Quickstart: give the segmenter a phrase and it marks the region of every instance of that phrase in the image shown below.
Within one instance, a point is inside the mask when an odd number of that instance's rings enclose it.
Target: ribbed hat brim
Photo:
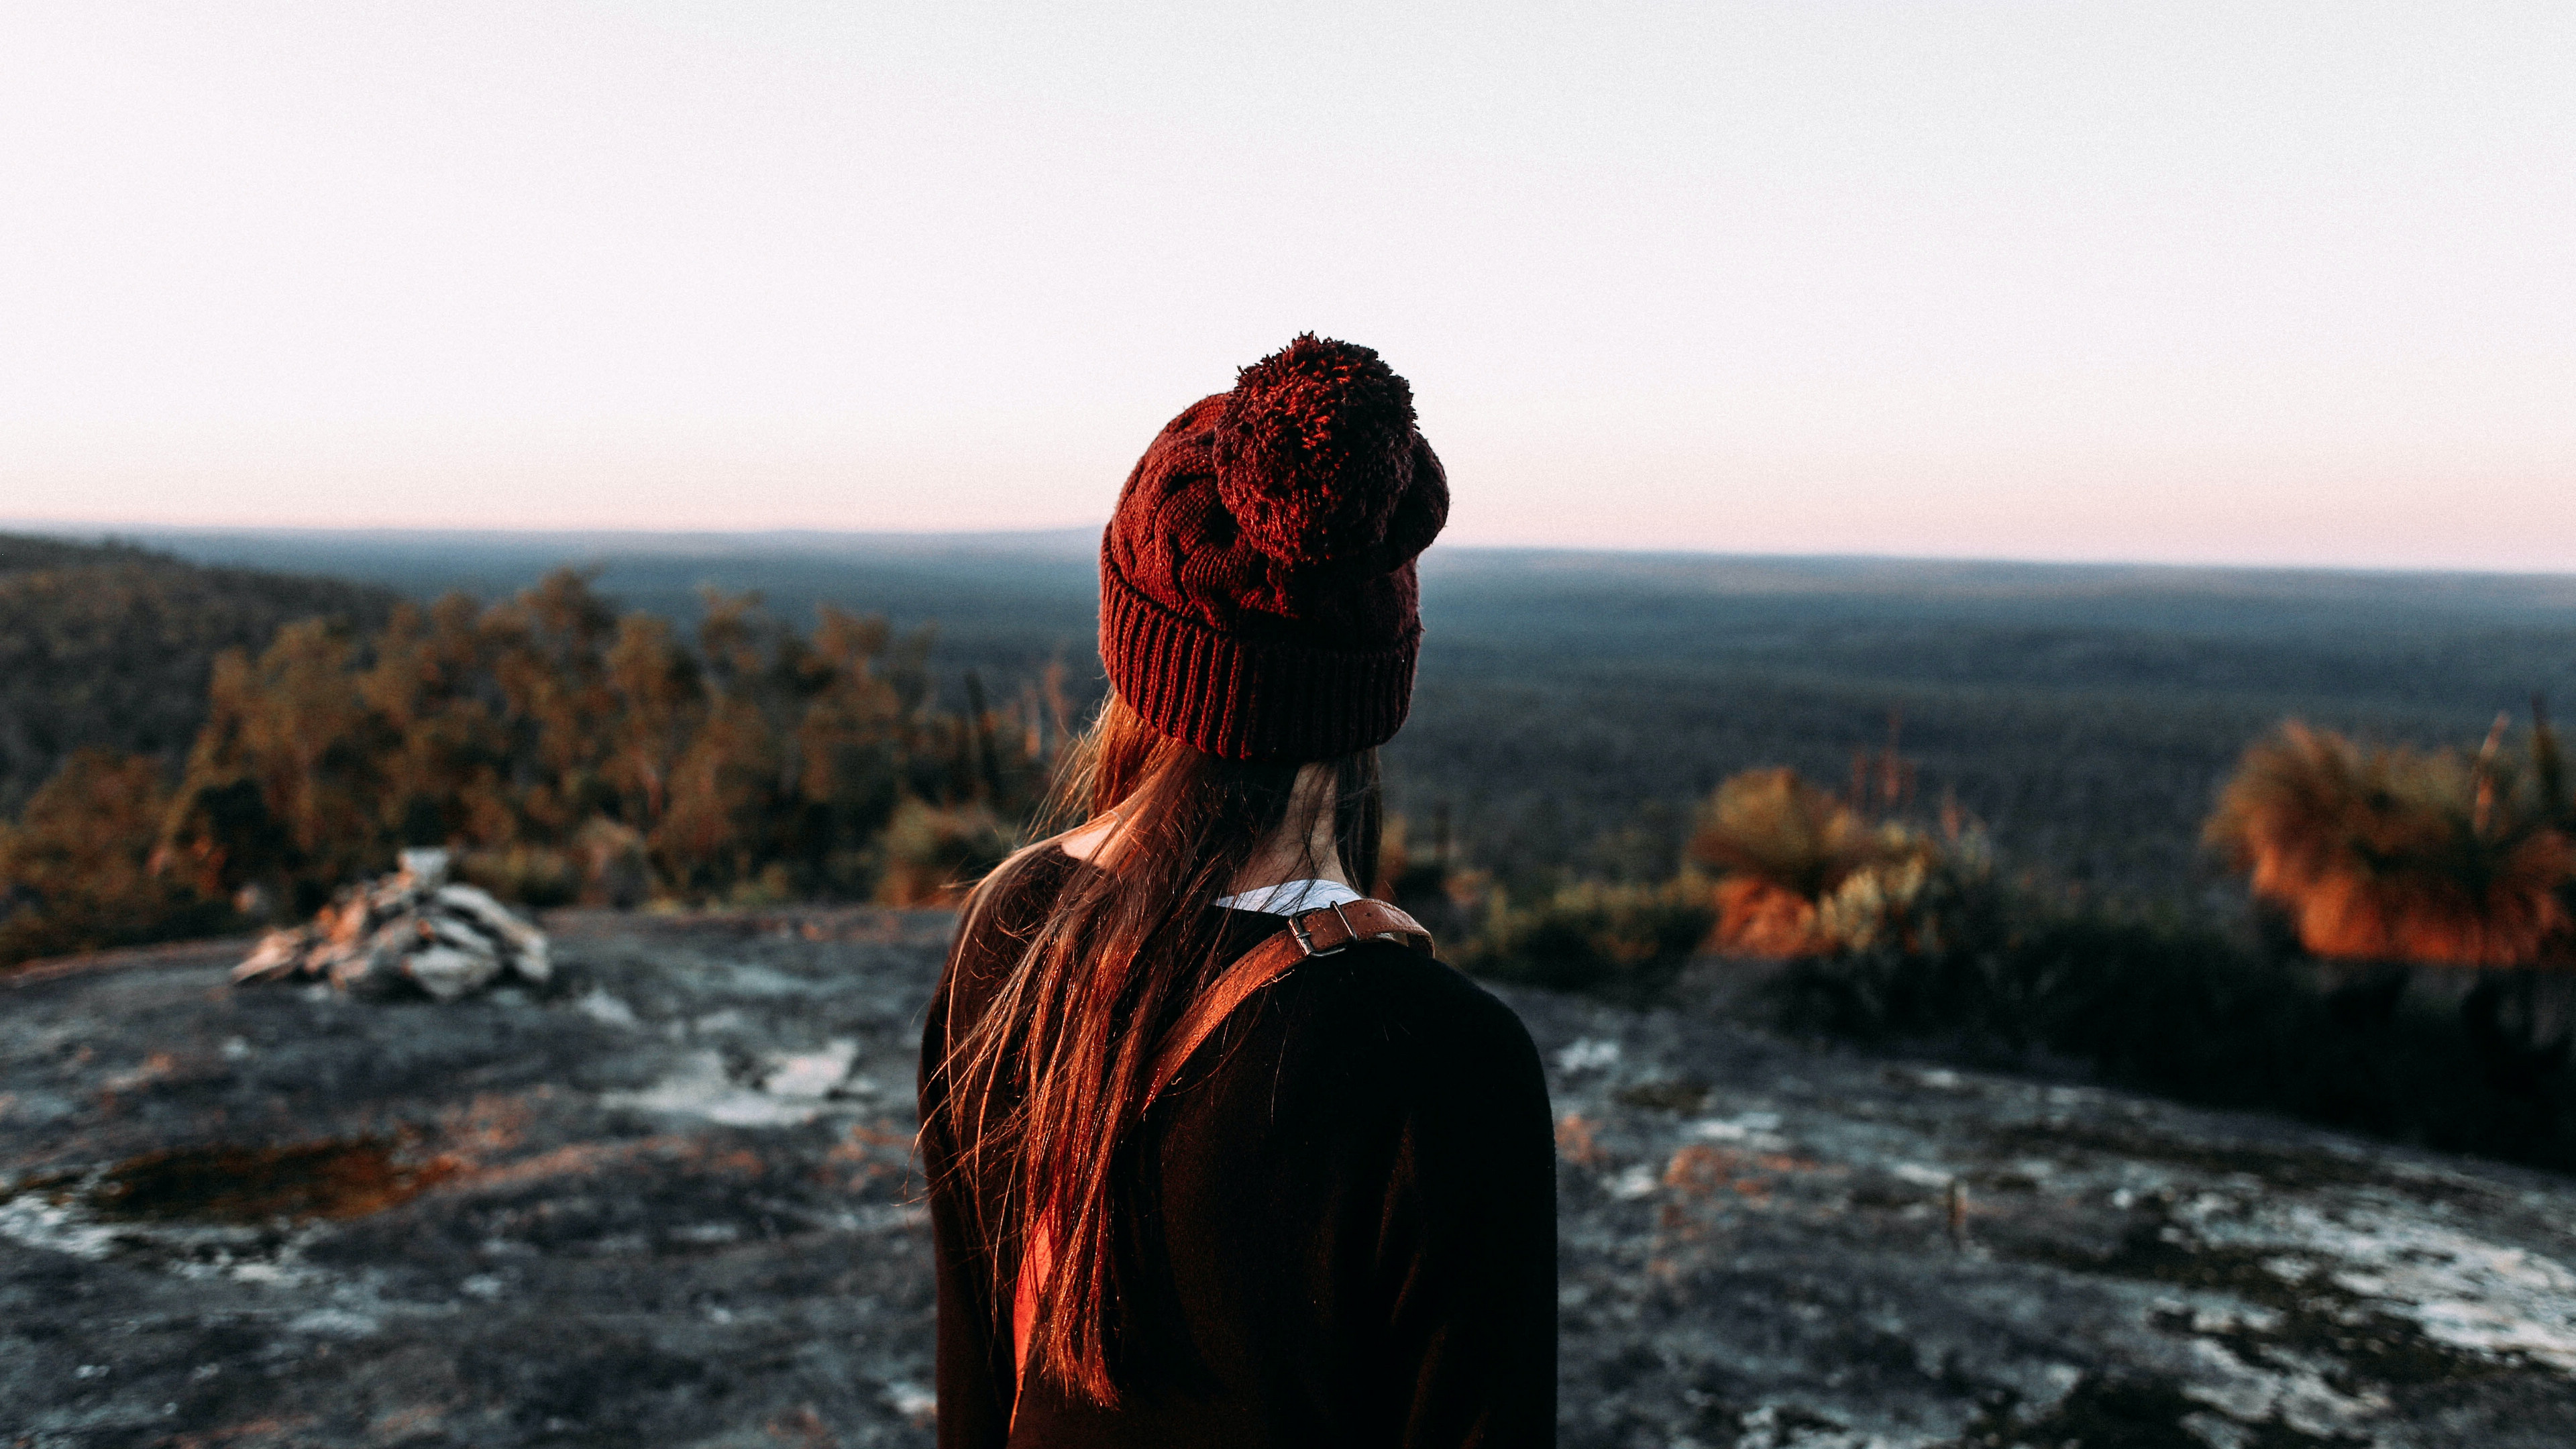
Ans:
[[[1120,575],[1104,539],[1101,567],[1100,651],[1112,686],[1123,700],[1158,731],[1220,757],[1251,761],[1321,760],[1355,753],[1392,739],[1407,718],[1421,636],[1417,625],[1386,648],[1361,652],[1327,650],[1286,642],[1247,639],[1175,613],[1148,597]]]

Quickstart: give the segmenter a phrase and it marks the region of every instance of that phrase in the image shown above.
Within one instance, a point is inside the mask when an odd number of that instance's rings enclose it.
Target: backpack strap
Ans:
[[[1387,902],[1363,899],[1305,912],[1289,919],[1286,927],[1237,959],[1202,993],[1156,1054],[1144,1105],[1148,1106],[1173,1082],[1193,1054],[1244,1001],[1306,958],[1334,955],[1364,941],[1387,939],[1427,956],[1435,951],[1432,936],[1407,913]],[[1046,1223],[1031,1227],[1015,1282],[1012,1322],[1016,1384],[1025,1384],[1041,1288],[1054,1270],[1054,1244]],[[1018,1407],[1016,1385],[1012,1419]]]
[[[1336,954],[1366,940],[1391,940],[1426,955],[1433,954],[1433,939],[1411,916],[1389,903],[1365,899],[1305,912],[1289,919],[1287,927],[1242,956],[1202,993],[1156,1055],[1146,1099],[1147,1105],[1173,1082],[1194,1052],[1245,1000],[1304,959]]]

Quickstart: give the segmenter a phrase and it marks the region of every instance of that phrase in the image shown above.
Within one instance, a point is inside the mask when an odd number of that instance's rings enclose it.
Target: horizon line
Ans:
[[[258,538],[384,542],[545,541],[823,541],[915,544],[1089,543],[1107,522],[1012,529],[659,528],[602,526],[474,527],[430,525],[233,524],[104,522],[0,517],[0,533],[100,542],[146,541],[153,537]],[[2501,578],[2576,580],[2576,569],[2485,567],[2443,564],[2212,561],[2187,559],[2017,556],[2009,554],[1729,549],[1617,544],[1558,545],[1459,541],[1434,544],[1442,553],[1507,554],[1559,557],[1657,558],[1787,564],[1869,564],[2192,573]]]

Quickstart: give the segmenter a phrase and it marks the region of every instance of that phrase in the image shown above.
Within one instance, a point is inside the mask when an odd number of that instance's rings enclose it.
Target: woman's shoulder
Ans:
[[[967,894],[960,913],[960,937],[965,940],[998,928],[1008,930],[1021,924],[1021,918],[1045,913],[1081,863],[1061,849],[1057,840],[1049,839],[1019,848],[990,870]]]
[[[1453,1079],[1461,1073],[1478,1078],[1541,1076],[1537,1050],[1525,1026],[1509,1006],[1452,967],[1396,943],[1374,941],[1299,962],[1282,980],[1282,1017],[1297,1040],[1291,1048],[1323,1054],[1359,1070],[1409,1077],[1428,1072]]]
[[[979,881],[965,897],[938,993],[941,998],[958,995],[961,1006],[978,1001],[1017,957],[1023,944],[1048,913],[1079,865],[1047,841],[1014,852]]]

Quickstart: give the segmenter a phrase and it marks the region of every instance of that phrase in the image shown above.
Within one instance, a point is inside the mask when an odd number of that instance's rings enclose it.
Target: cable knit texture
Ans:
[[[1101,651],[1113,689],[1157,729],[1216,755],[1249,760],[1323,760],[1380,744],[1400,729],[1408,711],[1420,635],[1415,560],[1445,524],[1449,499],[1441,464],[1416,429],[1410,387],[1369,349],[1306,334],[1239,373],[1235,388],[1193,404],[1163,429],[1128,478],[1102,545]]]

